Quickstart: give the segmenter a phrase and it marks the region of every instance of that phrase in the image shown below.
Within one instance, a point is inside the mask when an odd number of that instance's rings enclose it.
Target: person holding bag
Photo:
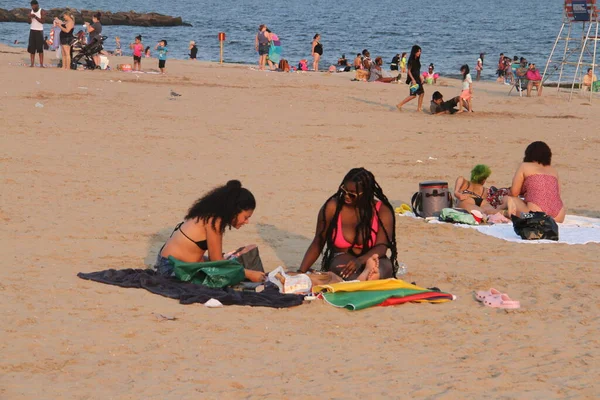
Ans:
[[[207,261],[220,261],[229,258],[239,257],[254,249],[252,246],[241,248],[235,252],[227,255],[223,254],[222,244],[225,231],[232,228],[239,229],[248,223],[256,207],[256,202],[254,196],[248,189],[244,188],[238,180],[230,180],[227,184],[214,189],[196,201],[189,210],[183,221],[177,225],[169,238],[160,250],[157,257],[155,268],[159,274],[166,276],[173,276],[176,264],[170,257],[184,263],[201,263]],[[253,282],[261,282],[265,280],[265,272],[248,269],[244,269],[245,278]]]

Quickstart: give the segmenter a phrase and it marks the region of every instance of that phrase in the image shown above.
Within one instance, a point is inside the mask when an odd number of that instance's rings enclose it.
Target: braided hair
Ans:
[[[256,202],[252,193],[247,189],[243,187],[239,180],[229,180],[227,184],[214,189],[196,201],[189,210],[185,218],[186,220],[191,219],[202,220],[205,224],[212,218],[212,228],[217,231],[217,221],[220,220],[220,234],[224,233],[227,228],[231,229],[238,214],[243,211],[254,210],[256,207]]]
[[[357,192],[362,194],[356,199],[356,206],[358,213],[358,222],[355,232],[355,237],[350,249],[350,253],[358,257],[370,251],[368,244],[371,240],[373,218],[376,217],[379,222],[379,226],[386,236],[387,242],[386,246],[391,250],[391,259],[394,278],[398,268],[395,228],[395,214],[391,204],[371,172],[362,167],[351,169],[343,179],[337,192],[326,200],[325,204],[334,199],[336,203],[336,209],[329,226],[324,226],[321,236],[326,240],[322,263],[322,270],[327,272],[333,259],[334,239],[337,235],[337,222],[341,210],[344,204],[344,192],[341,188],[346,183],[352,182],[356,184]],[[392,213],[393,228],[391,232],[387,231],[374,207],[375,198],[381,201]],[[362,239],[363,247],[359,254],[353,253],[359,237]],[[322,221],[326,220],[325,211],[327,207],[323,206],[322,211]]]

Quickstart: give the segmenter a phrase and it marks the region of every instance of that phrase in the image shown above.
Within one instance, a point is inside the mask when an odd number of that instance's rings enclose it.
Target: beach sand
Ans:
[[[439,116],[415,113],[415,100],[398,113],[394,106],[408,94],[408,86],[351,82],[352,74],[258,72],[246,66],[168,60],[166,76],[108,71],[66,71],[23,67],[29,56],[21,49],[0,47],[0,97],[1,154],[0,241],[4,261],[0,273],[0,399],[275,398],[347,398],[510,399],[597,398],[600,350],[598,309],[600,282],[598,259],[600,245],[526,245],[502,241],[470,230],[399,217],[396,230],[400,260],[409,266],[405,280],[427,287],[436,286],[457,296],[457,301],[440,305],[414,304],[352,312],[316,302],[285,310],[233,306],[217,309],[179,303],[141,290],[127,289],[81,280],[75,274],[111,268],[142,268],[153,263],[158,249],[198,196],[229,179],[238,179],[256,195],[258,206],[249,226],[225,235],[225,249],[256,242],[268,271],[281,264],[296,269],[314,233],[317,211],[351,167],[363,166],[372,171],[395,207],[409,200],[421,180],[442,179],[451,183],[480,162],[492,166],[491,185],[508,186],[529,142],[545,140],[554,152],[553,162],[562,177],[562,196],[571,214],[600,217],[600,187],[598,183],[600,102],[576,96],[570,104],[547,87],[542,98],[506,97],[509,87],[492,82],[475,83],[474,114]],[[522,309],[507,312],[483,307],[473,299],[473,291],[494,287],[521,301]],[[443,79],[437,87],[426,86],[425,110],[435,89],[448,98],[459,94],[459,81]],[[143,59],[142,68],[157,70],[157,60]],[[153,313],[177,317],[172,321],[161,321]],[[182,95],[171,99],[171,89]]]

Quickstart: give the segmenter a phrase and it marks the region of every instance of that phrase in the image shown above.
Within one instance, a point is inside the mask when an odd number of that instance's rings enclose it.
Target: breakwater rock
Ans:
[[[79,10],[67,8],[57,8],[53,9],[46,9],[46,18],[44,22],[47,24],[52,24],[54,17],[60,17],[66,12],[70,12],[74,16],[76,24],[81,24],[85,21],[90,22],[93,14],[99,12],[103,15],[100,20],[103,25],[123,25],[149,27],[178,26],[191,26],[191,24],[184,22],[181,17],[176,17],[155,13],[137,13],[133,11],[125,12],[109,12],[88,10]],[[18,22],[29,23],[28,16],[30,12],[30,8],[17,8],[10,10],[0,9],[0,22]]]

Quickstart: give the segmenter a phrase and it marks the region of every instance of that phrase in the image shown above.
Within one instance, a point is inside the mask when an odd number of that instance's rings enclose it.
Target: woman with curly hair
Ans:
[[[155,267],[159,274],[169,276],[173,274],[174,266],[167,257],[172,256],[180,261],[193,263],[205,261],[205,254],[209,253],[207,259],[211,261],[224,260],[222,243],[225,230],[233,228],[238,229],[247,224],[256,207],[256,202],[253,194],[236,180],[230,180],[226,185],[218,187],[208,193],[196,201],[189,210],[183,221],[176,226],[171,235],[159,252]],[[246,278],[254,282],[262,282],[265,278],[264,273],[245,269]]]
[[[344,178],[336,193],[327,200],[319,212],[315,237],[306,252],[298,271],[304,273],[310,269],[324,249],[322,265],[322,271],[329,271],[346,280],[370,280],[394,277],[398,267],[395,231],[395,217],[393,208],[372,173],[363,168],[353,168]],[[391,253],[390,259],[386,256],[389,249]]]

